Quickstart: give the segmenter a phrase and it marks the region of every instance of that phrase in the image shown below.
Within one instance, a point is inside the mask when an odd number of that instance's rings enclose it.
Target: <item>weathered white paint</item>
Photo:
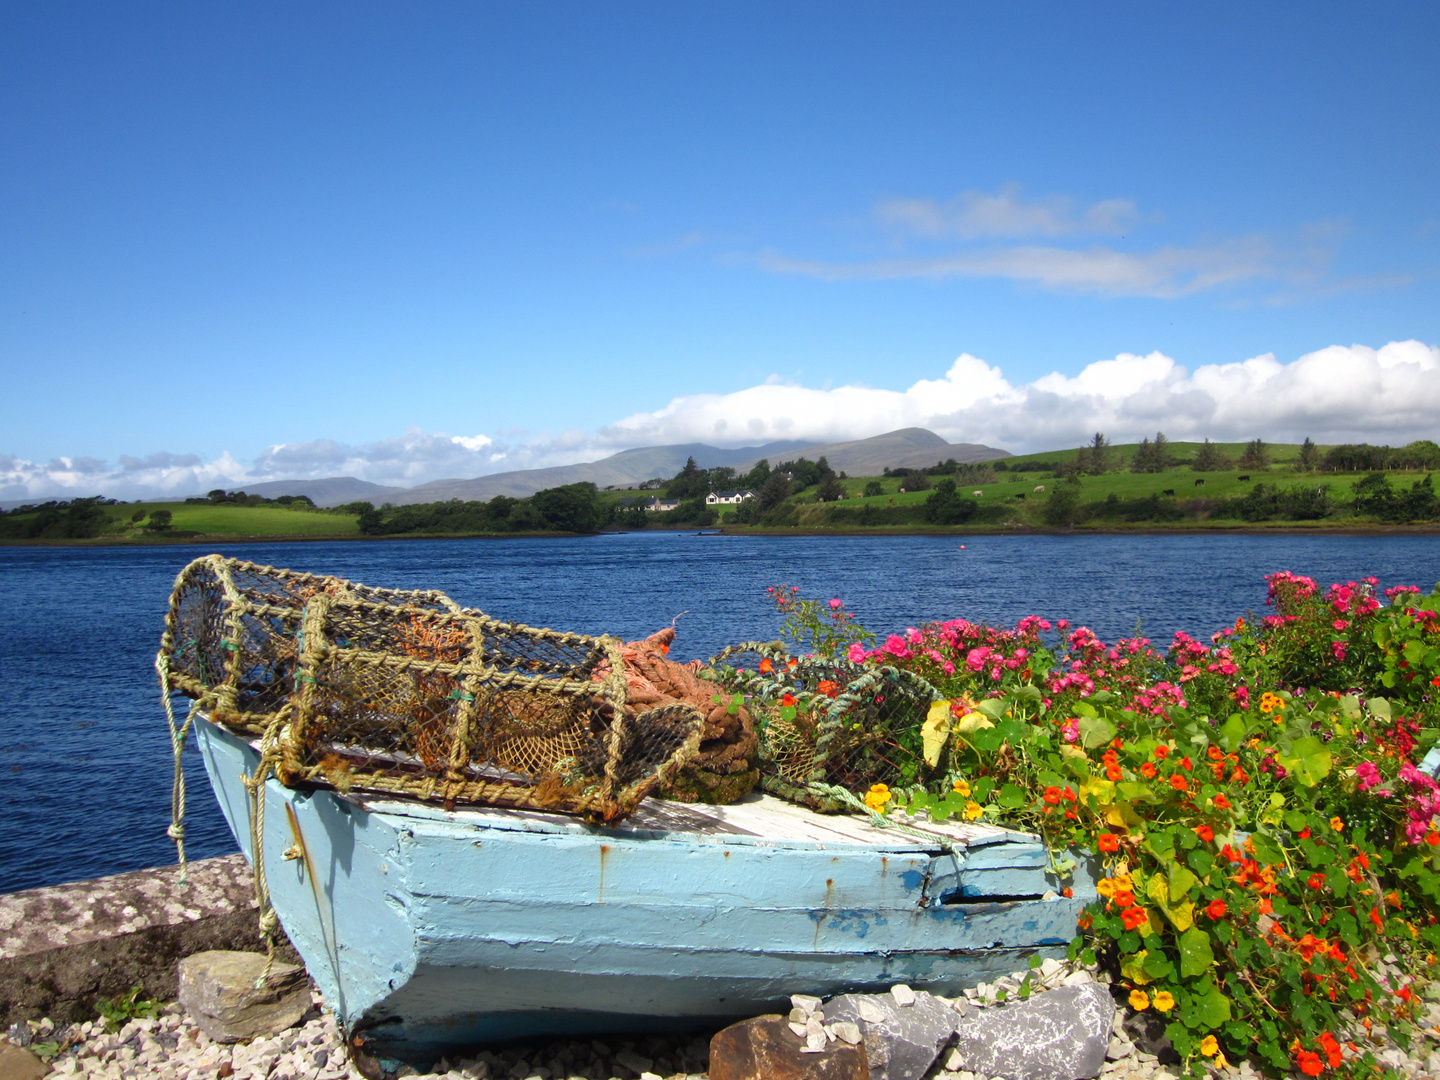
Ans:
[[[1043,847],[1031,836],[972,824],[927,825],[935,843],[846,817],[822,816],[763,795],[729,807],[701,807],[651,800],[619,828],[592,827],[565,816],[478,808],[448,812],[434,805],[289,790],[272,780],[267,785],[263,855],[273,902],[287,932],[344,1025],[383,1051],[423,1057],[452,1044],[539,1034],[653,1029],[718,1022],[777,1009],[789,994],[876,990],[898,981],[951,992],[1017,969],[1030,954],[1059,955],[1073,935],[1080,908],[1094,896],[1091,878],[1081,876],[1073,899],[983,901],[985,897],[1039,897],[1051,888]],[[251,856],[242,770],[253,770],[258,756],[247,742],[201,719],[196,732],[222,808],[247,857]],[[286,861],[282,854],[299,840],[305,857]]]

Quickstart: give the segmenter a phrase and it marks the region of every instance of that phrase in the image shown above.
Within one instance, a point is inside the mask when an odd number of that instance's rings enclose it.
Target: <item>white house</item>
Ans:
[[[754,496],[754,492],[749,490],[733,491],[710,492],[706,497],[707,506],[726,505],[737,505],[745,500]]]
[[[659,512],[672,511],[678,508],[681,502],[677,499],[662,499],[658,497],[654,497],[648,503],[645,508],[648,512]]]

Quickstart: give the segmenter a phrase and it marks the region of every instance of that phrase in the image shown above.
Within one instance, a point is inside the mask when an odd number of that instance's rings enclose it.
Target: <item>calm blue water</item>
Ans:
[[[561,540],[433,540],[236,545],[219,548],[224,554],[391,587],[433,587],[504,620],[633,639],[660,629],[680,613],[676,658],[706,657],[728,643],[777,637],[780,621],[765,598],[765,586],[785,582],[813,595],[844,597],[870,629],[883,633],[928,620],[956,617],[1009,625],[1028,613],[1068,618],[1109,640],[1141,626],[1158,643],[1178,629],[1203,635],[1264,604],[1263,574],[1284,568],[1327,582],[1376,575],[1384,585],[1406,583],[1429,589],[1440,577],[1440,537],[1002,537],[752,538],[644,533]],[[174,862],[167,837],[171,757],[152,666],[171,583],[183,564],[215,547],[0,549],[0,893]],[[199,858],[235,850],[192,750],[188,853]]]

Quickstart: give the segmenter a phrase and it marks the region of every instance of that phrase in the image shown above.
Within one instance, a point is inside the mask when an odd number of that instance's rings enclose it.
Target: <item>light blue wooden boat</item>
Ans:
[[[346,1030],[381,1055],[424,1061],[453,1046],[540,1035],[669,1030],[709,1026],[782,1008],[788,994],[880,990],[899,982],[948,994],[1024,967],[1029,956],[1063,956],[1082,907],[1094,897],[1093,879],[1078,869],[1072,898],[1061,897],[1038,838],[977,823],[928,823],[912,828],[880,828],[857,817],[824,815],[760,794],[728,807],[697,806],[650,799],[619,826],[600,828],[560,814],[474,807],[447,811],[431,803],[265,784],[262,850],[252,851],[249,801],[241,774],[254,774],[259,758],[255,743],[200,717],[195,732],[222,809],[248,859],[261,862],[280,922]]]

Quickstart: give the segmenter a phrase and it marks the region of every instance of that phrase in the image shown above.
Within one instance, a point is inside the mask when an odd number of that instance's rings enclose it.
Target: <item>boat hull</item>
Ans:
[[[539,1035],[694,1029],[782,1008],[789,994],[881,990],[897,982],[949,993],[1024,967],[1029,956],[1062,956],[1081,909],[1095,895],[1082,868],[1072,898],[1059,897],[1036,838],[994,829],[958,827],[965,841],[868,826],[854,819],[825,818],[759,795],[734,808],[695,808],[652,800],[620,828],[594,827],[556,815],[479,809],[448,812],[434,806],[287,788],[272,779],[264,787],[262,863],[280,923],[345,1028],[383,1055],[421,1061],[449,1047]],[[250,742],[199,718],[196,736],[223,812],[252,866],[248,798],[240,776],[254,770],[259,757]]]

